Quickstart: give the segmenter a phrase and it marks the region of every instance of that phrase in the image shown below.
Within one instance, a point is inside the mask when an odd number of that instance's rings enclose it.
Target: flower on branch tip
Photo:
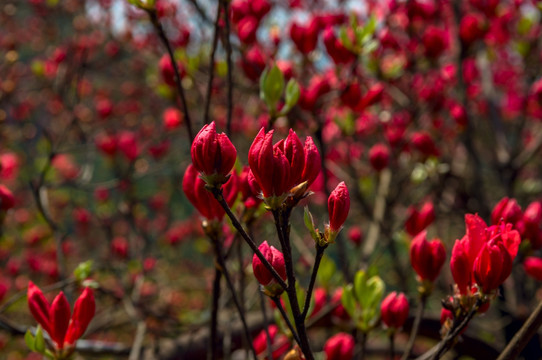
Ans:
[[[412,266],[422,281],[425,280],[432,282],[437,278],[446,259],[446,255],[444,247],[442,243],[439,239],[434,239],[430,241],[427,240],[427,231],[422,231],[412,241],[410,248],[410,257]]]
[[[203,126],[194,139],[191,148],[191,155],[193,164],[196,169],[203,174],[205,181],[211,186],[225,183],[228,175],[232,169],[236,161],[237,151],[225,133],[217,134],[215,122]]]
[[[278,295],[283,289],[274,285],[278,285],[271,272],[267,269],[258,256],[254,253],[252,261],[252,266],[254,275],[260,284],[272,295]],[[284,256],[281,252],[274,247],[269,245],[267,241],[264,241],[258,248],[264,257],[271,265],[282,279],[285,281],[287,277]]]
[[[326,360],[350,360],[353,358],[355,345],[355,341],[352,335],[342,332],[329,338],[324,345],[323,349],[326,355]]]
[[[381,305],[381,317],[382,321],[388,328],[397,329],[401,328],[407,320],[409,312],[409,304],[406,296],[402,293],[397,294],[396,292],[392,292],[384,299]]]
[[[250,148],[248,158],[251,171],[257,184],[261,190],[268,205],[273,208],[279,206],[284,198],[291,193],[296,186],[302,185],[302,190],[308,188],[319,174],[321,167],[321,160],[320,155],[311,137],[307,137],[304,146],[295,132],[291,128],[287,138],[272,145],[273,130],[266,132],[263,127],[257,135]],[[306,191],[302,191],[301,197],[305,195]]]
[[[76,301],[72,314],[70,310],[70,306],[63,292],[58,294],[50,305],[40,289],[30,281],[29,283],[27,294],[29,308],[34,318],[50,336],[57,350],[61,350],[67,347],[72,347],[79,338],[83,335],[87,328],[95,313],[95,301],[93,292],[91,288],[86,287]]]
[[[329,225],[329,229],[331,233],[336,235],[342,227],[348,215],[350,207],[350,197],[348,189],[344,181],[339,183],[330,195],[328,199],[328,210],[330,222]]]

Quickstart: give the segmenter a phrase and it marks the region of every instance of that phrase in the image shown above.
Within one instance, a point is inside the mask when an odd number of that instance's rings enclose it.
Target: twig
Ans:
[[[207,90],[205,103],[204,118],[204,123],[208,124],[210,121],[209,115],[212,95],[212,86],[214,78],[215,61],[215,57],[217,48],[220,29],[219,23],[221,11],[220,10],[220,3],[217,8],[217,12],[215,21],[214,26],[215,28],[213,37],[212,48],[209,63],[209,76],[207,86]]]
[[[183,87],[182,88],[180,73],[174,55],[171,45],[157,16],[156,11],[152,10],[147,10],[150,19],[162,42],[166,48],[170,58],[170,60],[174,69],[176,86],[180,97],[183,108],[184,118],[186,125],[189,137],[190,142],[192,142],[194,138],[192,127],[191,120],[188,109],[188,107]]]
[[[222,245],[219,239],[213,236],[212,240],[215,247],[215,251],[217,258],[218,264],[226,281],[228,287],[232,296],[233,301],[238,311],[243,327],[245,333],[245,337],[247,342],[250,349],[253,354],[255,360],[257,359],[257,355],[253,345],[252,339],[245,317],[243,309],[237,297],[234,286],[228,271],[226,265],[223,253]]]
[[[519,355],[525,346],[538,330],[542,324],[542,300],[521,328],[515,335],[497,359],[498,360],[509,360],[516,359]]]
[[[416,314],[414,321],[413,327],[411,331],[408,343],[401,359],[402,360],[407,360],[410,355],[412,351],[414,344],[416,338],[419,330],[419,328],[426,304],[427,296],[421,294],[420,298],[420,302]]]
[[[301,346],[301,340],[300,340],[296,330],[290,320],[282,305],[278,296],[274,297],[271,297],[277,308],[281,314],[283,318],[291,332],[296,342]]]
[[[211,349],[210,356],[210,360],[217,359],[218,347],[218,325],[218,312],[220,293],[220,282],[222,275],[222,271],[216,266],[213,284],[212,299],[211,321],[210,324],[210,342]]]
[[[327,246],[319,246],[317,243],[316,248],[316,252],[315,263],[314,263],[310,281],[306,296],[302,314],[301,316],[304,320],[306,318],[310,305],[311,298],[317,274],[321,260],[324,254],[325,250]]]
[[[287,284],[285,283],[277,272],[267,260],[258,248],[254,241],[247,233],[235,215],[231,210],[229,206],[226,202],[223,197],[221,188],[212,188],[208,190],[213,193],[215,198],[220,204],[223,208],[230,219],[233,225],[236,229],[241,235],[245,241],[260,260],[268,271],[271,273],[275,281],[285,290],[288,288]]]
[[[146,331],[146,326],[145,321],[139,321],[137,325],[135,338],[130,352],[129,359],[130,360],[136,360],[140,359],[140,356],[143,342],[145,333]]]
[[[229,1],[221,0],[224,9],[225,17],[225,32],[224,36],[227,61],[227,85],[228,89],[227,100],[227,117],[226,134],[231,138],[231,130],[233,110],[233,80],[232,75],[233,71],[232,60],[232,49],[230,39],[230,28],[229,7]]]

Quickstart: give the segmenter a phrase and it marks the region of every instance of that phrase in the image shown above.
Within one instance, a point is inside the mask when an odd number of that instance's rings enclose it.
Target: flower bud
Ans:
[[[257,19],[253,16],[246,16],[240,20],[237,25],[237,32],[239,39],[243,44],[250,45],[256,42],[256,35],[259,23]]]
[[[314,18],[306,25],[298,25],[297,23],[293,23],[290,29],[290,36],[296,47],[302,54],[306,55],[315,49],[317,44],[318,38],[318,18]]]
[[[205,189],[205,181],[199,177],[199,173],[191,163],[186,169],[182,185],[184,193],[192,204],[200,213],[203,217],[209,220],[221,220],[224,215],[224,210],[218,202],[210,192]]]
[[[371,148],[369,152],[369,160],[372,166],[375,170],[379,172],[388,166],[390,157],[390,152],[387,146],[381,143],[378,143]]]
[[[264,328],[254,339],[253,344],[254,348],[257,355],[267,355],[267,348],[268,340],[267,333],[269,333],[269,337],[271,345],[272,351],[272,359],[279,359],[282,355],[286,353],[290,346],[290,343],[287,336],[283,334],[279,333],[279,328],[274,324],[268,326],[267,332]],[[266,357],[264,358],[268,360],[273,360]]]
[[[426,231],[422,231],[412,241],[410,249],[410,257],[412,266],[422,281],[423,280],[428,280],[432,282],[437,278],[446,259],[446,255],[444,247],[442,243],[439,239],[434,239],[429,242],[426,237]]]
[[[87,286],[78,298],[75,303],[71,322],[70,323],[66,337],[65,342],[69,344],[72,344],[83,335],[95,314],[95,302],[93,290]]]
[[[290,165],[290,179],[292,187],[302,182],[302,176],[305,166],[305,154],[303,145],[295,132],[290,128],[288,137],[284,140],[284,147],[283,151]]]
[[[49,317],[50,311],[50,306],[47,300],[40,289],[36,285],[30,281],[28,286],[27,297],[28,305],[31,312],[34,318],[41,326],[47,333],[51,334],[51,326]]]
[[[517,222],[521,220],[523,216],[521,208],[515,199],[511,199],[507,197],[503,197],[495,206],[491,214],[491,220],[494,225],[500,223],[501,219],[508,223],[516,224]]]
[[[419,211],[413,207],[409,207],[408,211],[408,216],[405,225],[406,231],[412,236],[416,235],[428,227],[435,219],[434,206],[432,202],[428,201],[423,204],[421,209]]]
[[[171,131],[177,128],[181,125],[183,117],[182,113],[176,108],[173,107],[169,107],[164,111],[163,116],[163,125],[166,130]]]
[[[472,264],[469,259],[468,253],[466,248],[466,244],[465,240],[456,240],[455,244],[452,250],[450,265],[453,278],[458,287],[461,294],[467,294],[472,284]]]
[[[328,210],[330,221],[329,226],[332,232],[338,232],[343,225],[348,215],[350,207],[350,197],[347,186],[343,181],[337,185],[337,186],[330,195],[328,199]]]
[[[261,49],[258,46],[254,45],[245,53],[241,60],[241,66],[245,74],[248,78],[254,82],[258,81],[262,73],[265,69],[266,65],[265,55]]]
[[[402,327],[406,321],[408,317],[409,311],[409,305],[408,301],[406,297],[403,293],[397,294],[396,292],[392,292],[384,299],[381,305],[381,318],[383,323],[389,328],[397,329]]]
[[[279,142],[278,146],[272,146],[273,129],[266,134],[263,127],[256,137],[249,150],[248,158],[250,167],[255,179],[262,191],[264,198],[275,197],[279,197],[287,193],[291,189],[290,172],[290,164],[280,147]]]
[[[307,187],[309,187],[316,179],[320,173],[321,169],[321,159],[320,154],[311,136],[307,136],[304,146],[304,157],[305,155],[303,174],[302,172],[301,181],[307,181]]]
[[[356,59],[356,54],[347,49],[336,36],[331,25],[324,30],[323,37],[324,44],[329,55],[332,59],[335,64],[348,64],[352,62]]]
[[[15,203],[15,198],[12,192],[5,186],[1,184],[0,185],[0,211],[6,211],[14,207]]]
[[[50,310],[50,318],[51,332],[49,332],[51,338],[56,344],[58,349],[62,349],[64,346],[64,341],[70,320],[71,314],[70,306],[63,292],[60,292],[55,298],[52,303]]]
[[[447,49],[448,45],[448,33],[446,30],[439,28],[435,26],[428,26],[423,36],[422,41],[425,48],[425,55],[430,58],[437,58]]]
[[[526,273],[533,278],[539,281],[542,281],[542,260],[541,258],[533,257],[527,257],[524,261],[523,265]]]
[[[354,226],[349,229],[348,234],[348,238],[355,246],[359,246],[361,243],[363,239],[363,233],[360,227],[358,226]]]
[[[225,133],[217,134],[215,123],[212,122],[203,126],[194,139],[191,148],[192,161],[196,169],[208,177],[216,174],[217,178],[216,181],[221,184],[225,182],[226,177],[233,167],[236,162],[237,151]],[[213,181],[209,177],[207,183]]]
[[[481,288],[483,292],[487,294],[496,289],[503,283],[510,274],[512,269],[512,259],[508,251],[505,247],[502,242],[498,242],[490,241],[484,245],[474,263],[473,271],[476,282]]]
[[[284,281],[287,279],[286,270],[283,254],[278,250],[272,246],[268,245],[267,241],[264,241],[259,247],[260,252],[262,253],[264,257],[271,265],[276,271]],[[256,254],[253,255],[252,265],[254,274],[259,283],[264,286],[268,286],[276,283],[272,274],[264,265]]]
[[[459,35],[461,39],[464,43],[468,45],[481,38],[482,38],[485,32],[484,25],[484,21],[483,17],[474,13],[466,14],[461,20],[459,31]]]
[[[326,360],[351,360],[353,357],[355,345],[355,341],[352,335],[342,332],[335,335],[328,339],[324,345],[323,349],[326,355]]]

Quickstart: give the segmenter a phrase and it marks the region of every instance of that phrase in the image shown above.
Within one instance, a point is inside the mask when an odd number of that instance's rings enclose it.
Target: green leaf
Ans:
[[[278,67],[275,64],[270,70],[263,73],[260,79],[260,95],[266,103],[271,112],[276,110],[276,105],[283,93],[285,85],[284,81],[284,77],[282,73]]]
[[[34,344],[34,348],[36,352],[43,354],[45,351],[45,343],[43,335],[43,331],[41,327],[41,326],[38,325],[35,338]]]
[[[35,347],[34,345],[35,339],[30,330],[26,330],[28,331],[25,333],[24,339],[27,346],[31,351],[35,351]]]
[[[318,236],[316,232],[313,217],[308,208],[308,206],[305,206],[304,211],[304,222],[306,227],[309,231],[314,241],[318,242]]]
[[[350,316],[353,318],[355,317],[356,307],[356,302],[354,294],[353,285],[349,284],[344,287],[343,286],[343,290],[341,298],[341,302],[343,306]]]
[[[332,286],[332,285],[337,283],[341,276],[341,273],[337,271],[336,265],[334,261],[325,255],[324,255],[321,261],[318,273],[317,274],[317,282],[328,291]]]
[[[362,304],[361,300],[366,290],[365,288],[365,284],[367,280],[366,272],[362,270],[360,270],[355,274],[354,281],[354,288],[355,294],[357,299],[363,307],[363,302]]]
[[[285,105],[288,109],[288,111],[296,105],[299,99],[300,95],[300,89],[299,85],[296,80],[292,78],[288,82],[286,88],[285,96],[285,100],[286,104]]]
[[[93,260],[89,260],[87,261],[79,264],[76,268],[73,273],[76,279],[80,282],[81,282],[88,278],[92,273]]]

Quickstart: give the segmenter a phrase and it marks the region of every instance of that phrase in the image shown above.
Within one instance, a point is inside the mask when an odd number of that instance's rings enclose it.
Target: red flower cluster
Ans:
[[[67,347],[73,346],[78,339],[83,335],[87,328],[95,313],[95,302],[93,292],[89,287],[85,288],[75,303],[73,314],[71,314],[70,305],[62,291],[58,294],[50,305],[40,289],[30,281],[27,295],[29,308],[33,316],[45,331],[49,334],[57,349],[61,350]]]
[[[498,225],[488,227],[478,215],[467,214],[465,218],[466,226],[466,235],[460,240],[456,240],[452,253],[450,265],[453,277],[462,296],[473,291],[473,286],[477,285],[482,292],[487,294],[498,288],[510,274],[512,269],[512,263],[517,254],[520,241],[520,235],[518,231],[512,229],[512,225],[502,222]]]
[[[312,184],[320,172],[321,164],[320,155],[311,137],[307,137],[304,146],[294,131],[290,129],[289,134],[287,138],[272,145],[273,129],[266,134],[264,128],[262,128],[253,142],[249,150],[248,161],[255,180],[262,191],[264,198],[275,197],[279,197],[288,193],[293,187],[306,181],[308,187]]]

